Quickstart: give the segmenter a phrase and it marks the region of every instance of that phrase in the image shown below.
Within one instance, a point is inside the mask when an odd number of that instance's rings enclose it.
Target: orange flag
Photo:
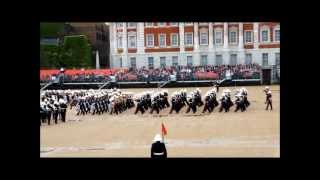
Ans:
[[[167,131],[163,123],[162,124],[162,133],[163,135],[167,135]]]

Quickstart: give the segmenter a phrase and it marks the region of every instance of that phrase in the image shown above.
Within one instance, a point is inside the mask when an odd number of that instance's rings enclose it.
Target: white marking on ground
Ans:
[[[275,136],[268,136],[252,137],[240,136],[242,137],[230,138],[213,138],[205,140],[194,139],[190,140],[169,139],[165,139],[165,143],[167,147],[171,147],[175,148],[177,147],[200,148],[218,147],[239,148],[280,148],[280,138]],[[151,144],[146,144],[136,145],[132,145],[132,142],[117,142],[97,146],[87,147],[86,146],[80,147],[42,147],[40,153],[41,156],[46,156],[53,153],[60,152],[80,151],[97,150],[103,150],[126,149],[143,149],[150,148]]]

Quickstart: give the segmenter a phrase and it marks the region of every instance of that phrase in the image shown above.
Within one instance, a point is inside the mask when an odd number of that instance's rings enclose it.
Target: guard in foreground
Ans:
[[[162,141],[162,138],[160,134],[156,134],[156,136],[154,138],[154,143],[152,144],[151,151],[151,158],[154,159],[166,159],[167,157],[167,153],[165,145]]]

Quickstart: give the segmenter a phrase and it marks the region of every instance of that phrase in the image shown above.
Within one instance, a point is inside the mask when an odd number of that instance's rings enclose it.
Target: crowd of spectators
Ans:
[[[63,82],[105,82],[110,80],[110,76],[115,76],[116,80],[121,82],[136,81],[166,81],[170,79],[170,75],[175,75],[178,81],[208,80],[212,80],[223,79],[226,77],[226,71],[230,72],[232,79],[259,79],[261,66],[257,64],[240,64],[236,65],[223,65],[215,66],[211,65],[203,66],[176,66],[157,68],[149,69],[145,67],[139,68],[119,69],[107,75],[106,74],[92,73],[71,74],[63,73]],[[58,73],[41,76],[40,82],[46,82],[53,81],[58,78],[62,76]]]

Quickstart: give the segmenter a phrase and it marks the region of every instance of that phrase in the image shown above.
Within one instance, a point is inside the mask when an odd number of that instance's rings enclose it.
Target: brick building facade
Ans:
[[[251,23],[247,22],[241,23],[236,22],[220,23],[205,22],[201,23],[191,22],[170,23],[166,22],[153,22],[141,23],[129,22],[127,23],[110,23],[110,67],[114,68],[121,67],[135,67],[139,68],[144,66],[148,68],[156,68],[162,66],[189,65],[206,65],[235,64],[242,64],[257,63],[265,67],[280,64],[280,23],[270,22],[265,22]]]
[[[105,24],[107,23],[86,23],[81,22],[77,23],[68,23],[71,27],[69,34],[82,34],[87,36],[92,46],[92,50],[93,50],[92,54],[92,58],[95,65],[96,54],[95,54],[98,49],[99,55],[100,67],[105,68],[109,68],[110,66],[109,59],[110,55],[109,54],[110,44],[109,33],[109,29],[108,25]]]

